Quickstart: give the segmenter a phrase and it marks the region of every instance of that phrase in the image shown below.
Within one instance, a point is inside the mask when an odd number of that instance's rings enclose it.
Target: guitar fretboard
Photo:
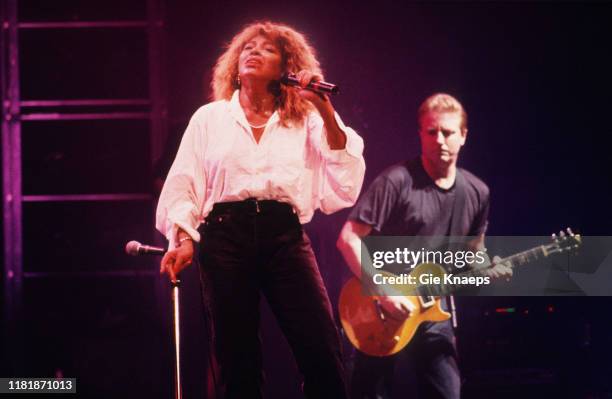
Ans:
[[[505,263],[511,268],[529,263],[545,257],[548,255],[547,246],[543,245],[518,253],[502,259],[499,263]],[[420,296],[443,296],[451,294],[458,290],[466,287],[453,284],[447,284],[443,282],[436,285],[420,285],[415,288],[416,294]],[[462,279],[472,277],[479,277],[486,276],[489,269],[494,266],[488,266],[488,267],[477,269],[473,269],[464,272],[453,274],[453,276],[458,277]]]

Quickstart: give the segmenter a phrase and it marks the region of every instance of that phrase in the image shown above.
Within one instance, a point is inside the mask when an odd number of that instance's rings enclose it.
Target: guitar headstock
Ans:
[[[546,249],[548,253],[555,253],[570,252],[576,250],[581,244],[581,238],[580,234],[574,234],[570,228],[568,227],[565,231],[561,230],[558,235],[554,233],[551,235],[552,243],[548,245]]]

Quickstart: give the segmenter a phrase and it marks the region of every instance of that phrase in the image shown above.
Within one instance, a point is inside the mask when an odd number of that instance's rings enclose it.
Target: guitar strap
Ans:
[[[460,237],[464,235],[461,224],[461,220],[464,214],[466,203],[466,186],[465,179],[460,169],[457,168],[454,191],[455,190],[454,202],[447,235],[450,236]]]
[[[460,169],[457,168],[455,180],[455,188],[454,186],[455,193],[453,207],[448,229],[447,234],[448,237],[460,237],[465,233],[462,231],[461,220],[465,213],[466,199],[466,184],[465,179]],[[450,309],[452,318],[452,324],[454,328],[457,328],[457,321],[455,305],[453,296],[451,295],[447,297],[447,304]],[[451,251],[453,249],[449,239],[447,242],[447,246]]]

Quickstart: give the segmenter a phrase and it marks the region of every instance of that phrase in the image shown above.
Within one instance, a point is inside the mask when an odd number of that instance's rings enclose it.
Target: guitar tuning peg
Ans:
[[[556,233],[552,233],[551,236],[551,240],[556,243],[558,242],[557,236]]]
[[[571,227],[570,229],[568,226],[566,230],[569,235],[569,236],[574,237],[574,234],[572,230],[571,231]]]
[[[561,230],[559,234],[559,237],[563,239],[563,237],[564,239],[566,235],[564,231]]]

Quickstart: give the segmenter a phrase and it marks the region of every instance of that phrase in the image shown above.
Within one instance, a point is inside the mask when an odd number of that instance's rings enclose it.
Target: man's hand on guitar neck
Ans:
[[[513,271],[511,267],[505,263],[501,263],[502,259],[498,256],[494,256],[491,263],[492,265],[487,269],[487,273],[493,280],[498,279],[505,278],[508,282],[513,275]]]
[[[484,233],[467,243],[468,249],[475,251],[485,251],[485,254],[487,262],[479,265],[472,265],[479,269],[483,268],[486,275],[490,276],[492,280],[504,278],[509,281],[513,274],[512,268],[507,263],[502,263],[502,259],[498,256],[494,256],[491,261],[487,253],[484,245],[485,239]]]

